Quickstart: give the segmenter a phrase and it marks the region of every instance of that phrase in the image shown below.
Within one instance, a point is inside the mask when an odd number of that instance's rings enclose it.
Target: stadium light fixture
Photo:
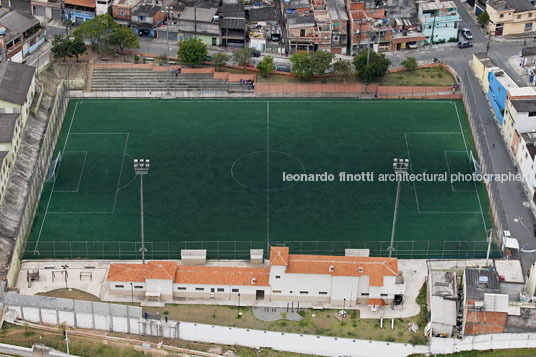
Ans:
[[[135,174],[140,176],[140,200],[141,222],[141,246],[140,251],[142,255],[142,264],[145,264],[145,252],[147,251],[144,244],[144,220],[143,197],[143,176],[147,174],[149,170],[150,166],[150,160],[146,159],[134,159],[133,163]]]
[[[403,176],[406,174],[409,167],[409,159],[402,159],[395,158],[393,161],[393,167],[397,183],[397,189],[396,194],[394,214],[392,230],[391,239],[390,245],[388,249],[389,251],[389,258],[391,258],[394,247],[393,247],[396,228],[396,224],[398,209],[399,196],[400,190],[400,186]]]

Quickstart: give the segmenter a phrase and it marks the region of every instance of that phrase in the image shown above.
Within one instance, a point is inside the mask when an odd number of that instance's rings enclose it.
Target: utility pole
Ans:
[[[438,10],[436,9],[434,13],[434,16],[432,28],[432,32],[430,41],[431,47],[433,47],[434,39],[435,24],[436,22],[437,12]]]
[[[68,333],[66,329],[62,330],[64,331],[64,335],[66,344],[66,350],[67,356],[70,356],[69,347],[69,343],[70,341],[68,337]]]
[[[134,168],[135,174],[140,176],[140,199],[141,221],[141,247],[139,251],[142,253],[142,264],[145,264],[145,252],[147,251],[144,244],[144,220],[143,197],[143,176],[147,174],[149,170],[150,164],[150,160],[146,159],[147,160],[141,159],[134,159]]]
[[[167,63],[166,82],[166,86],[167,94],[170,94],[169,87],[170,78],[169,80],[170,73],[169,62],[169,12],[171,11],[171,7],[167,7],[165,8],[166,18],[166,59]]]
[[[493,230],[491,228],[490,230],[488,238],[487,236],[488,243],[486,259],[486,266],[488,266],[488,262],[490,254],[492,238],[492,234]]]
[[[196,22],[197,16],[196,17],[197,12],[197,0],[195,0],[194,3],[194,38],[197,38],[197,20]]]
[[[488,50],[489,52],[491,37],[491,31],[489,31],[488,40],[486,46],[486,51],[485,53],[487,57],[488,54]]]
[[[398,159],[396,157],[393,161],[393,168],[395,172],[397,184],[397,189],[396,193],[394,215],[392,229],[391,240],[389,248],[388,247],[389,253],[389,258],[391,258],[394,247],[393,247],[396,228],[396,222],[397,218],[398,208],[400,189],[400,185],[402,180],[402,176],[407,173],[409,165],[409,159]]]

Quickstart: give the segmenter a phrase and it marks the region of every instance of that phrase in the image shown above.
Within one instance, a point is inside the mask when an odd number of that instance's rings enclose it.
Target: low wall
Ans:
[[[462,351],[477,350],[490,350],[501,349],[524,348],[536,348],[536,333],[503,333],[501,334],[491,334],[485,335],[467,336],[462,339],[446,338],[431,338],[430,353],[445,354],[457,353]]]

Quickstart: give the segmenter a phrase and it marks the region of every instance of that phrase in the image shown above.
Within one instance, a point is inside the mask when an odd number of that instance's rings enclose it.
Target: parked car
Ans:
[[[261,52],[257,50],[253,50],[252,55],[254,57],[259,57],[261,56]]]
[[[209,55],[207,55],[205,61],[206,62],[212,62],[212,57]]]
[[[473,35],[469,29],[465,28],[463,28],[462,32],[462,36],[463,35],[465,39],[469,40],[473,39]]]
[[[282,72],[286,72],[290,73],[291,71],[289,66],[285,65],[280,65],[276,66],[275,70],[278,71]]]
[[[473,46],[471,42],[465,41],[460,41],[460,43],[459,41],[457,45],[459,49],[463,48],[468,48]]]

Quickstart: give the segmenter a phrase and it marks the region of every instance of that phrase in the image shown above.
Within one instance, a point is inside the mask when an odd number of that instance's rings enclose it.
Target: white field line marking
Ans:
[[[65,151],[63,153],[64,156],[66,152],[68,153],[73,152],[83,152],[84,154],[84,159],[82,168],[80,174],[76,190],[66,191],[61,191],[55,190],[54,192],[75,193],[79,191],[80,182],[83,175],[84,170],[87,158],[87,151]]]
[[[124,149],[122,160],[121,167],[117,184],[113,207],[112,212],[112,213],[116,211],[115,210],[119,188],[120,183],[122,175],[126,153],[127,148],[129,139],[129,133],[127,133],[127,136]]]
[[[458,110],[455,102],[450,102],[454,107],[456,111],[458,121],[460,129],[464,143],[468,159],[469,157],[469,152],[466,141]],[[485,232],[487,232],[487,227],[484,216],[480,198],[478,192],[477,186],[475,181],[473,181],[475,189],[475,193],[477,197],[478,203],[480,208],[480,212],[482,217],[483,227],[484,225]]]
[[[270,152],[269,119],[269,103],[267,100],[267,109],[266,107],[267,113],[266,119],[267,137],[267,187],[266,191],[267,203],[267,214],[266,218],[267,224],[267,251],[269,251],[270,243],[270,186]]]
[[[44,225],[53,193],[54,191],[56,180],[54,180],[52,187],[47,204],[43,218],[43,220],[40,227],[37,240],[34,249],[34,254],[37,253],[37,249]],[[84,103],[82,102],[77,102],[74,109],[71,120],[65,140],[62,152],[65,151],[69,136],[75,116],[76,111],[79,104]],[[62,161],[60,160],[58,168],[58,174],[60,171]]]
[[[482,214],[482,212],[480,211],[467,211],[463,212],[455,211],[421,211],[416,188],[415,182],[413,182],[415,195],[417,206],[417,210],[419,214]],[[404,133],[405,140],[408,154],[408,157],[410,161],[410,168],[412,175],[413,173],[412,162],[409,147],[407,136],[408,133]],[[461,133],[457,133],[458,135]]]
[[[452,173],[450,169],[450,165],[449,165],[447,153],[449,152],[460,153],[467,153],[464,151],[444,151],[444,155],[447,166],[448,176],[448,178],[450,178]],[[474,192],[474,190],[460,190],[454,189],[454,188],[452,180],[449,179],[451,186],[452,191],[455,192]]]

